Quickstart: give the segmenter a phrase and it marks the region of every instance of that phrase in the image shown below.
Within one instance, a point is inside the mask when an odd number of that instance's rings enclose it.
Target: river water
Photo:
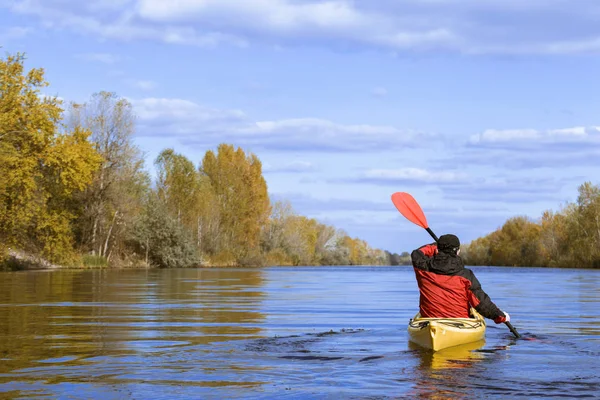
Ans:
[[[511,315],[513,325],[524,337],[516,340],[504,324],[489,322],[485,342],[434,354],[409,343],[405,326],[417,311],[418,295],[412,267],[305,267],[297,268],[18,272],[0,274],[0,398],[116,399],[231,398],[374,398],[598,398],[600,394],[600,270],[472,267],[492,301]]]

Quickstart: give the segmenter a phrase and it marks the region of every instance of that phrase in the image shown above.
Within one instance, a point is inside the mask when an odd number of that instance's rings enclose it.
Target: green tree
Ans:
[[[198,213],[198,198],[200,186],[199,175],[192,161],[182,155],[175,153],[173,149],[165,149],[158,156],[155,162],[158,176],[157,181],[158,194],[160,198],[166,205],[171,215],[175,217],[178,222],[189,229],[193,229],[196,224]]]
[[[170,268],[191,267],[199,265],[201,261],[196,247],[189,233],[168,211],[167,206],[155,193],[149,195],[143,212],[138,217],[134,224],[133,239],[140,254],[144,256],[146,263],[163,268]]]

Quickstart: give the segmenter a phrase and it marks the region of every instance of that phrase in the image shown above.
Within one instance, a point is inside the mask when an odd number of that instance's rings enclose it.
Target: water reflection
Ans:
[[[180,374],[191,369],[187,362],[199,353],[211,353],[205,347],[211,343],[259,337],[265,317],[260,308],[265,295],[262,290],[264,278],[261,270],[200,270],[118,271],[67,271],[40,273],[11,273],[2,275],[0,287],[0,383],[33,377],[49,379],[56,383],[96,377],[104,380],[116,377],[127,380],[137,377],[122,373],[131,369],[126,366],[144,362],[138,358],[147,354],[160,355],[159,359],[150,359],[141,375],[149,374],[152,369],[161,369],[161,379],[168,379],[169,371]],[[220,369],[243,370],[251,367],[227,362],[223,359],[207,357],[203,362],[204,373],[211,374]],[[209,379],[194,384],[220,386],[220,380]]]
[[[439,351],[434,352],[423,348],[409,341],[409,349],[414,350],[419,355],[420,361],[420,368],[424,370],[454,369],[458,369],[471,367],[475,363],[481,361],[484,357],[483,353],[475,351],[482,348],[485,344],[485,339],[471,343],[452,347]]]
[[[445,349],[435,352],[421,347],[409,341],[409,348],[417,358],[419,362],[416,368],[414,389],[410,394],[415,397],[433,399],[464,398],[470,398],[467,394],[463,393],[463,389],[471,384],[470,380],[476,365],[485,359],[485,354],[478,352],[485,344],[485,339],[475,342]]]
[[[102,399],[243,398],[384,398],[537,398],[540,392],[549,397],[596,397],[600,373],[598,317],[600,271],[568,271],[489,268],[481,271],[494,299],[511,311],[515,326],[525,338],[516,339],[504,325],[488,324],[485,343],[433,352],[410,346],[405,324],[412,316],[419,297],[411,268],[330,267],[300,268],[103,271],[18,272],[0,274],[0,398],[67,397]]]
[[[582,335],[587,335],[591,336],[600,334],[600,320],[598,317],[598,304],[600,301],[600,276],[597,274],[591,274],[586,271],[579,271],[575,278],[577,285],[577,290],[579,310],[571,319],[580,323],[574,324]]]

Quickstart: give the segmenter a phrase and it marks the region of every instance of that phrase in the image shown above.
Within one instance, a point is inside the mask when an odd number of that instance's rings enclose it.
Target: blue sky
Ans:
[[[3,52],[27,52],[27,67],[44,67],[51,85],[46,93],[81,102],[100,90],[113,91],[133,102],[139,121],[135,142],[146,153],[148,170],[159,151],[170,146],[198,164],[205,152],[226,141],[260,156],[269,190],[274,199],[289,199],[298,213],[319,219],[366,240],[374,247],[397,252],[408,251],[431,240],[425,231],[407,222],[394,208],[389,197],[396,191],[410,192],[423,207],[432,230],[438,234],[453,232],[465,243],[496,229],[510,216],[527,215],[537,219],[545,209],[559,210],[565,202],[577,200],[577,187],[586,180],[600,184],[600,78],[600,2],[593,0],[322,0],[0,0],[0,44]]]

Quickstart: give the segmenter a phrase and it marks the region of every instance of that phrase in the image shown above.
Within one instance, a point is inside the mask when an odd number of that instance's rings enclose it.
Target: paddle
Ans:
[[[410,194],[403,192],[397,192],[392,194],[392,202],[401,214],[410,221],[426,230],[433,238],[438,243],[438,238],[429,227],[425,216],[421,208],[414,198]]]
[[[403,192],[397,192],[392,194],[391,198],[394,205],[403,216],[413,223],[425,229],[433,238],[438,243],[438,238],[429,227],[425,215],[416,200],[410,194]],[[519,339],[521,336],[508,320],[505,324],[514,335]]]

